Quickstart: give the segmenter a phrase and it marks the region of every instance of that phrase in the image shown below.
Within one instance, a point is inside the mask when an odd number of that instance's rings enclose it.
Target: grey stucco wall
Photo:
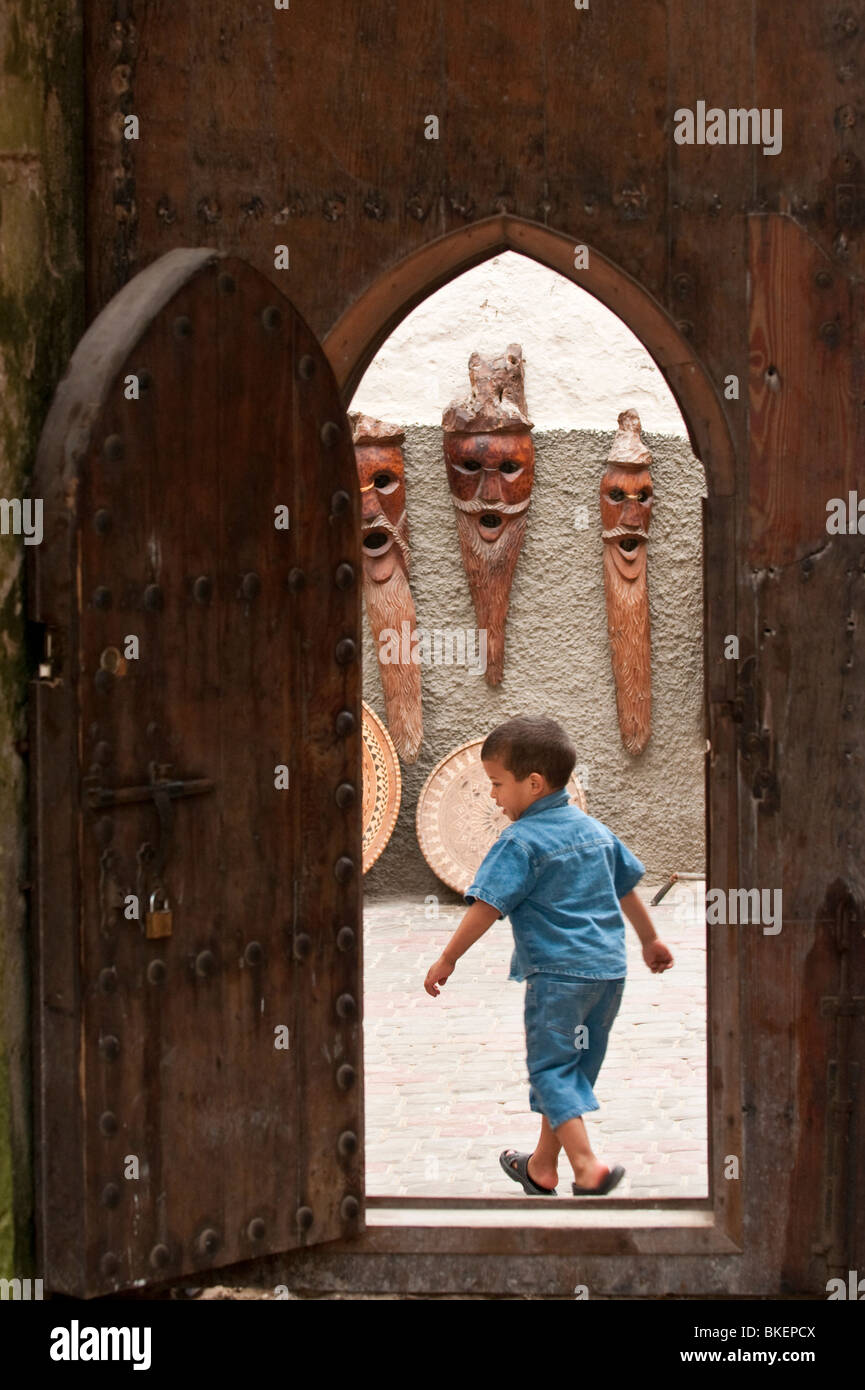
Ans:
[[[433,893],[445,904],[461,901],[428,867],[416,839],[415,816],[419,792],[434,764],[458,745],[488,733],[498,722],[520,713],[544,713],[562,722],[576,744],[578,765],[586,765],[588,812],[610,826],[646,864],[645,884],[658,883],[672,871],[703,872],[705,860],[704,793],[702,506],[704,475],[685,438],[642,434],[653,455],[654,503],[648,557],[653,683],[652,737],[644,753],[635,759],[624,750],[619,734],[607,632],[598,498],[603,466],[615,432],[535,431],[536,471],[525,541],[514,578],[506,634],[504,679],[497,689],[466,667],[422,664],[424,739],[416,764],[401,764],[402,798],[398,820],[386,849],[363,880],[368,900],[397,896],[418,899]],[[440,428],[415,426],[405,428],[406,490],[412,563],[411,584],[420,628],[475,628],[475,617],[462,560],[444,463]],[[365,701],[387,722],[375,647],[364,615],[363,686]],[[579,507],[588,508],[588,529],[576,528]]]

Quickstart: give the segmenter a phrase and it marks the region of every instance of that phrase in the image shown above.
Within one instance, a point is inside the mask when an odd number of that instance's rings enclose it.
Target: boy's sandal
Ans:
[[[522,1185],[524,1191],[529,1195],[557,1195],[556,1189],[548,1189],[540,1186],[532,1180],[527,1171],[527,1163],[532,1154],[526,1153],[519,1153],[511,1148],[500,1153],[500,1164],[509,1177]]]
[[[616,1165],[601,1182],[596,1188],[584,1188],[572,1182],[572,1191],[575,1196],[590,1195],[604,1195],[618,1185],[625,1173],[625,1169],[620,1165]]]

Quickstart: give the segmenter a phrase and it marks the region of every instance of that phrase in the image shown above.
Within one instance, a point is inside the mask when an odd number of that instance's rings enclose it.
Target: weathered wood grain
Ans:
[[[751,219],[750,273],[753,288],[750,307],[750,466],[749,559],[754,568],[787,566],[828,544],[827,501],[865,487],[865,409],[861,406],[865,351],[864,288],[833,262],[790,217],[755,217]]]
[[[860,0],[834,5],[804,4],[796,9],[796,42],[779,42],[778,13],[771,0],[756,0],[754,7],[754,71],[755,77],[754,104],[762,108],[782,110],[783,148],[779,155],[755,159],[754,208],[788,213],[822,248],[855,276],[865,273],[865,174],[862,161],[863,73],[865,58],[865,7]]]

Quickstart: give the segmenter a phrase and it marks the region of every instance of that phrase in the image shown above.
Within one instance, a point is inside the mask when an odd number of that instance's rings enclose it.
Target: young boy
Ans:
[[[453,972],[457,960],[501,917],[510,916],[515,942],[509,979],[526,980],[525,1020],[530,1109],[542,1115],[540,1138],[531,1155],[506,1149],[499,1157],[503,1169],[531,1195],[556,1195],[558,1153],[563,1146],[574,1172],[573,1195],[602,1195],[615,1188],[625,1169],[602,1164],[591,1150],[582,1115],[599,1108],[593,1089],[606,1049],[609,1031],[621,1003],[626,973],[624,910],[638,934],[647,966],[656,974],[673,966],[673,955],[658,939],[649,915],[634,890],[646,868],[607,827],[572,804],[566,787],[576,761],[576,750],[561,725],[549,718],[519,716],[496,727],[482,745],[481,758],[491,783],[491,796],[511,821],[488,852],[463,898],[471,905],[441,956],[428,971],[423,988],[434,997]]]

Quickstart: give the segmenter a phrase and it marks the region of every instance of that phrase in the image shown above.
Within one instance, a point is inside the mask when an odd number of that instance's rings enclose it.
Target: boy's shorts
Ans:
[[[593,1090],[606,1050],[609,1032],[620,1006],[626,978],[592,980],[557,974],[533,973],[527,980],[525,999],[525,1025],[531,1109],[546,1116],[553,1130],[570,1119],[600,1108]]]

